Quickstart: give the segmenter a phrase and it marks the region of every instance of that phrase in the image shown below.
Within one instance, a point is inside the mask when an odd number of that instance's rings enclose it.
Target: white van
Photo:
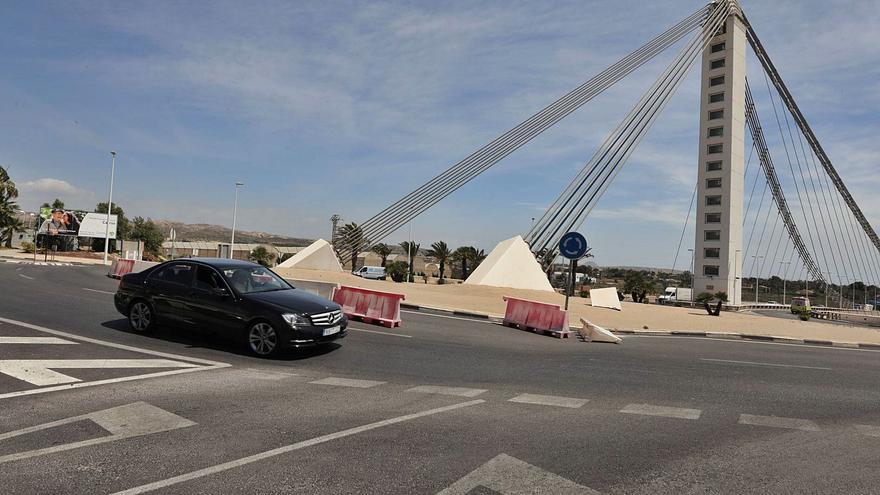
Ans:
[[[367,279],[372,279],[385,280],[386,276],[385,267],[365,266],[352,273],[355,275]]]

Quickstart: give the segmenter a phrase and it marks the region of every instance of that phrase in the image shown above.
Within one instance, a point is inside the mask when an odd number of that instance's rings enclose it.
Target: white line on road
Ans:
[[[387,383],[382,381],[352,379],[333,377],[323,379],[310,382],[312,384],[349,387],[360,388],[370,388]]]
[[[732,339],[705,337],[691,336],[653,335],[628,335],[627,338],[640,339],[640,338],[655,339],[674,339],[678,340],[682,339],[701,340],[705,340],[715,342],[722,342],[734,344],[768,345],[773,346],[798,347],[813,349],[824,349],[842,351],[867,352],[872,353],[880,353],[879,349],[867,349],[855,348],[837,347],[807,343],[803,344],[799,344],[778,342],[772,342],[744,339]]]
[[[863,435],[873,437],[880,437],[880,426],[855,424],[854,427],[857,431]]]
[[[348,330],[352,330],[362,332],[377,334],[383,335],[400,337],[407,338],[412,338],[412,336],[410,335],[399,334],[395,333],[364,329],[348,327]]]
[[[0,360],[0,373],[39,386],[55,385],[79,382],[82,380],[51,370],[54,369],[113,369],[136,368],[195,368],[200,366],[195,364],[165,359],[67,359],[57,360]]]
[[[113,295],[115,295],[115,292],[106,291],[102,290],[93,289],[89,288],[82,288],[82,290],[99,293]]]
[[[92,439],[68,443],[64,443],[50,447],[0,456],[0,464],[7,462],[30,458],[42,455],[139,436],[192,426],[197,424],[189,420],[144,402],[138,402],[126,405],[60,420],[6,433],[0,435],[0,441],[17,436],[44,430],[84,420],[91,420],[107,431],[111,435]]]
[[[508,400],[508,402],[553,406],[572,408],[580,408],[588,402],[588,399],[583,399],[533,394],[522,394]]]
[[[19,273],[18,275],[23,278],[30,280],[34,280],[36,278],[23,274]]]
[[[805,431],[821,431],[820,427],[813,421],[804,419],[779,417],[773,416],[765,416],[745,414],[741,414],[738,421],[739,424],[780,428],[804,430]]]
[[[348,429],[292,444],[224,463],[194,471],[181,475],[132,488],[119,492],[113,495],[131,495],[143,493],[167,487],[195,479],[207,476],[283,454],[364,432],[420,418],[484,403],[484,400],[475,400],[388,419]]]
[[[648,404],[630,404],[620,410],[621,413],[665,417],[681,419],[697,420],[701,415],[702,411],[697,409],[680,408],[654,405]]]
[[[475,397],[487,391],[486,389],[481,389],[458,387],[436,386],[419,386],[405,390],[408,392],[434,394],[468,397]]]
[[[770,367],[793,368],[803,369],[824,370],[832,370],[832,368],[797,365],[792,365],[772,363],[767,363],[744,361],[731,360],[707,358],[699,358],[700,361],[734,364],[739,364]]]
[[[18,336],[8,336],[4,337],[0,336],[0,345],[9,344],[77,344],[79,343],[54,337],[40,337]]]

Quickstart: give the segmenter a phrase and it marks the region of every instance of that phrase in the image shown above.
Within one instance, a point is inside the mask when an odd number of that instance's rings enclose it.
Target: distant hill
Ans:
[[[212,241],[229,242],[231,235],[231,229],[223,226],[207,224],[189,224],[168,220],[152,220],[168,239],[172,226],[175,230],[177,241]],[[289,237],[263,232],[252,232],[236,230],[236,242],[269,244],[279,246],[306,246],[312,243],[313,239]]]

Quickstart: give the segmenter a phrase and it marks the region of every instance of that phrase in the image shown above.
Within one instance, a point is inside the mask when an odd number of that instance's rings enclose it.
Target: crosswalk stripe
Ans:
[[[487,391],[486,389],[481,389],[458,387],[436,386],[429,386],[419,386],[408,389],[406,392],[434,394],[468,397],[475,397]]]
[[[681,419],[695,420],[700,418],[702,411],[698,409],[681,408],[646,404],[630,404],[620,410],[621,413],[665,417]]]
[[[198,365],[184,362],[165,359],[74,359],[56,360],[0,360],[0,373],[5,374],[17,379],[39,386],[66,384],[78,382],[82,380],[57,372],[52,369],[99,369],[116,368],[120,369],[131,368],[198,368]]]
[[[580,408],[588,402],[588,399],[583,399],[555,396],[532,394],[522,394],[508,400],[510,402],[561,407],[572,408]]]
[[[360,388],[369,388],[384,384],[387,382],[380,381],[366,380],[352,379],[333,377],[323,379],[314,381],[308,383],[314,384]]]
[[[75,342],[55,337],[40,337],[18,336],[5,336],[7,337],[0,336],[0,345],[9,344],[79,344]]]
[[[741,414],[738,421],[739,424],[790,429],[795,429],[807,431],[820,431],[821,429],[815,422],[807,419],[790,418],[771,416],[765,416],[745,414]]]

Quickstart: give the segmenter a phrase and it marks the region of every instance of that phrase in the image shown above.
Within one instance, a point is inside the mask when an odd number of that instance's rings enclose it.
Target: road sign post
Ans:
[[[569,298],[574,289],[576,274],[577,260],[585,256],[589,248],[586,240],[584,236],[577,232],[569,232],[560,239],[559,246],[560,255],[570,260],[570,280],[567,281],[565,293],[565,310],[568,310]]]

